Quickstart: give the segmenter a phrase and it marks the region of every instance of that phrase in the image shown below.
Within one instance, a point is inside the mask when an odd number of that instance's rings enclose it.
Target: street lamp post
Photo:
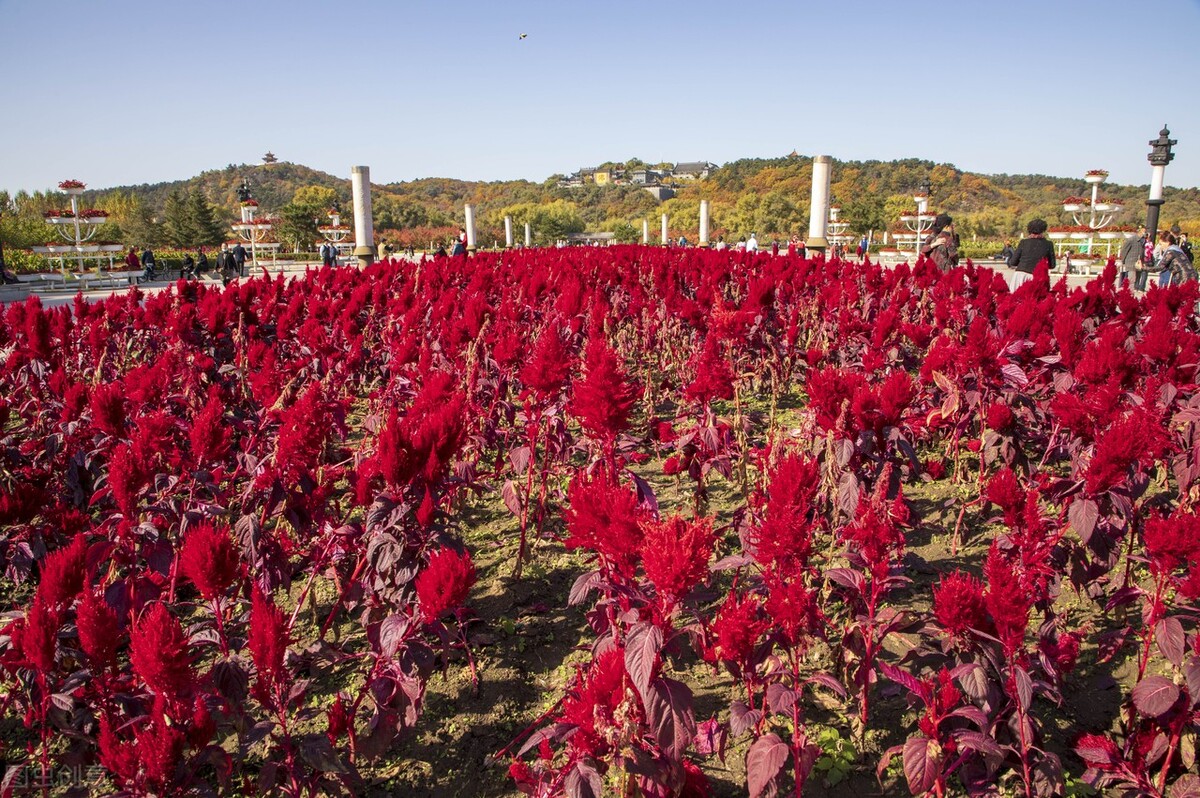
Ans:
[[[1170,148],[1178,141],[1170,138],[1168,129],[1165,124],[1157,139],[1149,141],[1152,149],[1148,159],[1152,166],[1152,176],[1147,205],[1146,224],[1148,239],[1152,244],[1156,240],[1161,206],[1164,204],[1163,194],[1165,167],[1175,157]]]

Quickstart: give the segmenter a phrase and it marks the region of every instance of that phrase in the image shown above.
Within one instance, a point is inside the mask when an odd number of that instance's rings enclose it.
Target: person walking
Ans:
[[[1015,292],[1022,284],[1031,280],[1035,269],[1041,261],[1046,261],[1051,272],[1055,269],[1055,258],[1053,244],[1044,238],[1048,223],[1039,218],[1029,222],[1027,226],[1027,237],[1020,241],[1008,263],[1009,267],[1014,270],[1009,279],[1010,290]]]
[[[335,265],[335,259],[336,251],[333,245],[328,242],[323,242],[319,251],[323,264],[323,266],[328,268]]]
[[[756,253],[758,250],[758,243],[755,232],[752,232],[746,242],[746,251],[749,253]]]
[[[1144,256],[1146,229],[1144,225],[1138,227],[1136,235],[1127,239],[1122,245],[1118,254],[1118,271],[1116,287],[1119,291],[1122,285],[1129,285],[1131,290],[1144,290],[1136,286],[1138,282],[1145,284],[1141,275],[1144,270]]]
[[[246,277],[245,265],[246,259],[246,251],[240,242],[235,245],[232,251],[234,261],[239,276]]]
[[[953,219],[947,214],[943,213],[937,215],[929,234],[920,248],[920,253],[933,262],[941,272],[946,273],[957,263],[958,258],[956,238],[953,228]]]
[[[210,270],[210,264],[204,247],[200,246],[197,251],[196,260],[196,273],[198,277],[202,276]]]

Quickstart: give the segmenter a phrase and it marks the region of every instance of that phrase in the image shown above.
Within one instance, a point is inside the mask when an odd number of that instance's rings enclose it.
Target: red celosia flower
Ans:
[[[173,700],[189,691],[193,683],[189,646],[180,624],[168,611],[163,603],[154,603],[134,626],[131,635],[130,658],[134,673],[153,691]]]
[[[417,577],[416,590],[424,619],[431,624],[446,612],[460,608],[465,602],[468,594],[476,579],[476,571],[469,552],[459,553],[449,548],[443,548],[433,554],[427,566]]]
[[[137,743],[137,755],[145,778],[158,794],[166,794],[170,792],[184,750],[185,736],[177,724],[173,723],[167,714],[165,702],[158,699],[151,714],[151,722],[134,733]]]
[[[903,371],[894,371],[883,383],[878,390],[880,422],[883,427],[894,427],[900,425],[904,411],[908,409],[916,396],[916,386],[908,373]]]
[[[691,365],[696,375],[685,391],[687,398],[705,405],[716,399],[732,399],[734,395],[734,386],[735,376],[721,350],[719,338],[711,335],[705,342],[703,349],[692,360]]]
[[[333,419],[320,382],[313,382],[290,409],[286,412],[276,440],[274,460],[276,474],[288,485],[296,484],[301,478],[311,475],[319,466],[326,439],[333,427]]]
[[[752,657],[760,639],[770,626],[770,621],[760,614],[761,604],[752,594],[739,599],[737,593],[730,593],[712,622],[712,629],[716,639],[717,655],[720,660],[735,664],[740,668],[745,668]]]
[[[663,464],[663,471],[664,475],[671,476],[677,475],[685,470],[680,456],[676,455],[672,455],[665,460]]]
[[[1025,507],[1026,494],[1019,484],[1015,474],[1011,469],[1006,467],[990,479],[984,493],[987,500],[1003,510],[1006,524],[1013,525]]]
[[[984,587],[981,581],[961,572],[956,573],[943,577],[933,591],[933,612],[938,625],[950,636],[958,638],[964,637],[971,629],[981,630],[985,628],[987,617],[984,599]]]
[[[674,516],[662,521],[647,520],[640,525],[644,537],[641,549],[645,573],[661,597],[678,600],[692,590],[707,574],[709,560],[715,547],[716,539],[709,519],[702,518],[689,521],[680,516]]]
[[[595,756],[603,756],[619,738],[622,719],[635,710],[636,702],[626,700],[630,691],[625,669],[623,649],[614,647],[602,654],[593,661],[587,673],[580,676],[577,686],[563,702],[560,721],[574,726],[576,730],[568,739],[569,745],[578,753]],[[636,716],[628,718],[633,721]]]
[[[139,494],[145,484],[147,479],[141,464],[129,444],[121,443],[114,448],[109,459],[108,483],[115,501],[123,516],[131,519],[135,517]]]
[[[756,533],[752,533],[756,560],[767,568],[781,569],[792,572],[805,566],[811,551],[813,524],[810,513],[819,481],[819,468],[815,461],[790,452],[781,459],[772,475],[764,520]]]
[[[800,648],[807,649],[810,636],[818,634],[821,615],[812,594],[806,587],[800,578],[784,579],[768,573],[769,592],[765,607],[774,629],[778,631],[783,643],[789,648]]]
[[[604,565],[628,577],[632,576],[635,569],[642,537],[638,524],[638,504],[634,492],[615,483],[602,469],[590,478],[581,470],[571,482],[566,517],[568,535],[564,543],[568,549],[583,548],[596,552]]]
[[[997,401],[992,403],[987,409],[986,422],[987,428],[994,431],[1002,432],[1008,430],[1012,425],[1014,421],[1014,416],[1008,405],[1002,402]]]
[[[987,583],[985,603],[996,629],[996,637],[1001,641],[1005,654],[1010,657],[1022,649],[1028,622],[1028,615],[1032,599],[1022,591],[1019,577],[1012,565],[994,542],[986,559],[984,571]]]
[[[122,742],[113,729],[114,724],[107,713],[100,715],[98,742],[99,756],[100,762],[110,773],[119,787],[134,781],[137,777],[139,770],[139,758],[138,753],[132,744]]]
[[[217,527],[209,523],[202,523],[190,529],[179,553],[179,566],[182,573],[192,580],[205,600],[211,601],[221,595],[237,578],[241,562],[239,554],[228,529],[223,526]]]
[[[353,728],[353,719],[343,699],[343,695],[340,691],[336,696],[334,702],[326,712],[327,718],[327,736],[332,745],[337,745],[342,738]]]
[[[1165,455],[1170,445],[1167,433],[1160,419],[1143,407],[1116,422],[1099,438],[1093,457],[1086,471],[1086,482],[1088,491],[1094,494],[1103,492],[1116,485],[1127,476],[1130,467],[1136,464],[1148,466]]]
[[[126,415],[123,384],[118,383],[103,383],[96,386],[92,393],[91,401],[92,421],[93,426],[110,435],[120,437],[124,436]]]
[[[857,518],[840,530],[841,538],[853,546],[869,569],[873,578],[881,581],[887,577],[893,564],[903,553],[905,537],[897,522],[888,513],[885,507],[881,508],[873,501],[864,498],[860,503]],[[897,506],[904,508],[903,500],[898,498]]]
[[[193,455],[197,463],[211,463],[219,461],[224,457],[229,445],[230,432],[224,421],[224,404],[215,388],[210,392],[208,400],[193,420],[189,436]]]
[[[582,380],[575,383],[570,409],[586,432],[599,439],[611,442],[626,427],[636,396],[636,388],[629,380],[616,354],[602,337],[589,342],[586,358],[586,373]]]
[[[923,469],[932,479],[939,480],[945,477],[946,473],[946,468],[944,462],[940,459],[936,459],[930,458],[923,463]]]
[[[1072,633],[1059,635],[1052,640],[1043,637],[1039,642],[1039,646],[1045,655],[1053,664],[1060,675],[1071,673],[1074,669],[1078,659],[1080,648],[1079,634]]]
[[[40,597],[35,599],[30,609],[27,613],[21,633],[20,647],[25,660],[33,669],[43,672],[53,671],[54,667],[58,633],[61,619],[58,610],[48,605]]]
[[[1159,575],[1171,574],[1184,563],[1200,560],[1200,519],[1192,513],[1177,512],[1171,516],[1151,518],[1145,525],[1143,533],[1147,552],[1150,557],[1152,569]]]
[[[207,701],[203,695],[197,695],[194,700],[190,720],[190,727],[187,732],[188,743],[195,749],[204,749],[211,741],[216,731],[216,724],[209,710]]]
[[[558,394],[571,370],[573,364],[571,354],[563,340],[563,336],[558,325],[553,323],[546,326],[534,347],[531,358],[520,372],[521,382],[547,399]]]
[[[51,608],[60,609],[70,604],[83,588],[86,574],[87,543],[83,534],[77,534],[70,545],[48,555],[43,561],[41,581],[38,587],[38,596]]]
[[[76,616],[77,629],[81,647],[96,668],[105,668],[114,664],[116,659],[116,651],[119,640],[119,622],[116,614],[108,604],[101,593],[89,590],[84,592],[82,599],[78,604]]]
[[[822,430],[844,431],[851,406],[856,396],[871,396],[864,376],[856,372],[844,371],[835,367],[828,367],[810,373],[806,386],[810,407],[814,413],[818,425]],[[859,415],[861,418],[866,408],[859,406]]]
[[[287,674],[284,668],[284,661],[289,639],[289,633],[281,612],[269,598],[255,584],[253,588],[248,639],[247,644],[251,651],[256,670],[255,693],[261,703],[270,704],[280,682]]]

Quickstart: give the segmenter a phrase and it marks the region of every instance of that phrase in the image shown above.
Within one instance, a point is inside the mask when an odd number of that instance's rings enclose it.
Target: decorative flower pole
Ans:
[[[70,196],[71,210],[47,210],[44,215],[46,221],[54,227],[58,235],[67,243],[59,244],[49,242],[45,245],[32,247],[33,251],[40,254],[57,255],[60,260],[60,268],[65,279],[67,271],[66,256],[71,255],[78,264],[77,270],[83,271],[83,260],[90,254],[101,252],[109,253],[110,267],[112,262],[112,254],[123,249],[122,245],[90,243],[104,223],[108,220],[107,212],[99,209],[79,209],[79,198],[87,186],[78,180],[65,180],[59,183],[59,188]]]
[[[829,208],[829,220],[827,223],[827,234],[829,242],[835,247],[848,243],[850,236],[846,234],[849,227],[849,222],[840,218],[841,207],[833,203]]]
[[[1101,169],[1087,171],[1084,178],[1091,187],[1090,199],[1086,197],[1067,197],[1063,202],[1063,210],[1071,215],[1076,227],[1070,231],[1055,230],[1056,233],[1067,232],[1070,237],[1081,241],[1080,248],[1087,259],[1074,262],[1082,269],[1090,269],[1095,252],[1093,239],[1098,238],[1107,242],[1106,255],[1111,255],[1112,240],[1123,237],[1123,233],[1112,230],[1105,230],[1111,223],[1116,213],[1124,209],[1120,202],[1103,198],[1099,194],[1099,188],[1108,176],[1108,171]],[[1062,237],[1057,235],[1057,254],[1061,255]],[[1082,216],[1086,213],[1086,221]]]
[[[936,212],[928,210],[928,200],[931,189],[930,179],[925,177],[912,197],[917,205],[916,212],[903,212],[899,219],[910,232],[897,234],[898,244],[901,239],[906,241],[910,236],[914,241],[914,259],[919,257],[921,245],[926,235],[932,228],[937,216]]]
[[[242,185],[237,191],[240,203],[241,221],[232,225],[232,229],[236,232],[241,240],[251,245],[251,255],[253,268],[258,268],[257,253],[258,246],[266,244],[266,237],[274,225],[267,219],[255,219],[259,204],[251,195],[248,181],[244,179]]]
[[[343,248],[353,249],[353,241],[348,240],[353,231],[352,227],[341,224],[339,204],[335,201],[328,213],[330,223],[317,228],[326,243],[333,245],[337,250],[339,255],[350,254],[347,252],[343,252]]]

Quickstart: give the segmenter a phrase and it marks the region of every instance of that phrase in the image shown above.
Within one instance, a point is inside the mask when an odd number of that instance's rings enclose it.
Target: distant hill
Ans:
[[[394,241],[430,241],[461,224],[463,203],[475,205],[481,242],[502,238],[502,219],[508,213],[519,224],[531,220],[541,240],[584,229],[615,231],[622,240],[640,239],[642,219],[648,219],[657,239],[659,214],[668,213],[673,235],[696,233],[700,198],[711,201],[713,234],[734,238],[756,231],[761,238],[806,233],[813,159],[795,154],[786,157],[742,159],[719,166],[707,179],[676,183],[677,196],[662,203],[641,187],[629,185],[562,187],[556,174],[541,182],[522,180],[489,182],[431,178],[372,186],[376,232]],[[1060,207],[1064,197],[1089,193],[1084,179],[1034,175],[983,175],[926,160],[909,159],[893,161],[834,161],[831,190],[853,232],[895,230],[900,212],[913,208],[912,192],[925,176],[932,184],[930,208],[954,214],[961,236],[991,240],[1016,237],[1030,219],[1041,216],[1054,225],[1072,223]],[[161,216],[168,197],[174,190],[200,191],[214,204],[221,225],[237,215],[236,190],[245,176],[264,212],[311,220],[317,210],[292,205],[298,189],[317,186],[332,191],[350,217],[351,181],[300,164],[278,162],[269,164],[231,165],[183,180],[88,191],[84,202],[104,205],[129,239],[154,240],[146,220]],[[1200,234],[1200,189],[1167,189],[1162,224],[1180,223],[1192,234]],[[1116,223],[1135,224],[1144,217],[1147,186],[1103,185],[1103,195],[1126,203]],[[60,195],[17,195],[18,211],[36,215],[62,201]],[[20,247],[40,236],[30,220],[20,235],[5,231],[6,243]]]

